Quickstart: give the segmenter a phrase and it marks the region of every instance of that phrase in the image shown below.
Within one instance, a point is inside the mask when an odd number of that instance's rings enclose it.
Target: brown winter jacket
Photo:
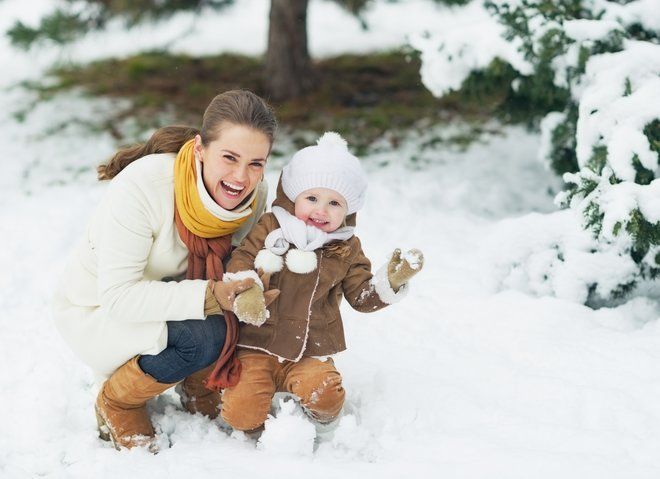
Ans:
[[[330,243],[316,250],[317,268],[308,274],[293,273],[284,265],[282,271],[271,275],[270,288],[280,289],[282,294],[268,307],[270,318],[260,327],[240,323],[239,346],[261,350],[288,360],[297,361],[304,356],[326,356],[346,349],[343,326],[339,306],[343,295],[354,309],[363,312],[376,311],[388,305],[382,301],[370,282],[372,276],[370,263],[363,253],[359,239],[355,236],[345,241]],[[263,247],[266,235],[280,226],[272,212],[263,215],[239,247],[234,251],[225,271],[233,273],[248,270],[254,270],[254,261],[257,254]],[[284,194],[280,183],[273,206],[280,206],[293,215],[295,206]],[[355,224],[355,214],[347,217],[347,225]]]

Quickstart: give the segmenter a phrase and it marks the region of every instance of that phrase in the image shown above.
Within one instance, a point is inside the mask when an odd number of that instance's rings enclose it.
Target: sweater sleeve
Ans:
[[[101,232],[96,249],[98,261],[98,294],[100,306],[105,309],[111,320],[130,322],[173,321],[192,319],[204,319],[205,294],[207,286],[207,280],[185,280],[178,282],[168,282],[144,279],[144,273],[156,232],[160,226],[158,222],[158,204],[153,204],[140,186],[127,177],[111,182],[107,193],[105,214],[101,219]]]

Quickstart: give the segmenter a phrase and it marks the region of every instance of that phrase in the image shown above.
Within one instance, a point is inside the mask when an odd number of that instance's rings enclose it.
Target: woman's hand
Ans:
[[[255,284],[255,280],[252,278],[247,278],[241,280],[224,282],[220,281],[212,281],[211,286],[211,290],[213,294],[223,310],[234,311],[234,303],[237,295],[255,286],[259,289]]]
[[[417,249],[410,250],[401,257],[401,250],[397,248],[393,253],[387,268],[388,274],[388,278],[390,285],[396,293],[401,286],[407,282],[422,269],[424,261],[423,255],[421,251]]]

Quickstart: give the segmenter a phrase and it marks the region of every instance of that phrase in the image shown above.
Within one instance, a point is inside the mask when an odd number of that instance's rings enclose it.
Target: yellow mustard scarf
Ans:
[[[251,215],[231,220],[223,220],[215,216],[206,209],[199,195],[197,187],[197,176],[194,151],[194,139],[191,139],[182,146],[178,153],[175,161],[174,170],[175,201],[178,214],[186,227],[191,233],[203,238],[214,238],[231,234],[238,230],[241,226]],[[254,210],[257,199],[256,194],[250,207]]]

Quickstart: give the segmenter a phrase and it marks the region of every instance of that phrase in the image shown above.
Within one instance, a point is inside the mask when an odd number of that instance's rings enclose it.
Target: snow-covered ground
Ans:
[[[66,118],[86,118],[113,106],[104,101],[89,101],[72,94],[30,108],[24,122],[16,122],[11,113],[26,105],[29,96],[20,89],[3,90],[0,100],[0,136],[4,150],[0,180],[0,263],[3,272],[0,276],[0,478],[174,477],[351,477],[534,478],[660,478],[660,307],[655,298],[640,296],[618,307],[593,310],[571,301],[542,295],[556,290],[534,287],[534,265],[518,264],[528,276],[508,277],[501,260],[560,230],[563,237],[580,234],[576,219],[567,213],[547,219],[559,183],[535,159],[540,138],[517,128],[507,128],[462,152],[441,143],[420,153],[421,138],[412,136],[395,151],[387,150],[364,159],[371,176],[367,207],[359,214],[358,233],[375,268],[384,262],[394,247],[423,249],[427,262],[404,302],[370,316],[343,309],[348,349],[336,359],[347,389],[347,408],[333,436],[315,441],[297,405],[276,402],[277,415],[269,423],[260,443],[229,432],[216,423],[183,412],[173,390],[150,405],[164,450],[155,457],[141,450],[118,452],[98,439],[92,409],[92,375],[62,343],[52,324],[48,300],[68,253],[106,187],[94,181],[93,168],[115,148],[109,136],[92,135]],[[0,58],[12,59],[14,79],[38,75],[42,66],[35,58],[13,54],[2,46]],[[346,20],[329,2],[312,2],[311,22]],[[22,1],[6,0],[0,3],[0,19],[15,13]],[[422,1],[409,3],[446,21],[449,14]],[[389,14],[403,18],[413,7],[387,5]],[[274,161],[267,176],[274,186],[280,162]],[[255,0],[244,7],[267,10]],[[64,122],[64,128],[49,132],[49,127]],[[561,285],[570,288],[569,276]]]

